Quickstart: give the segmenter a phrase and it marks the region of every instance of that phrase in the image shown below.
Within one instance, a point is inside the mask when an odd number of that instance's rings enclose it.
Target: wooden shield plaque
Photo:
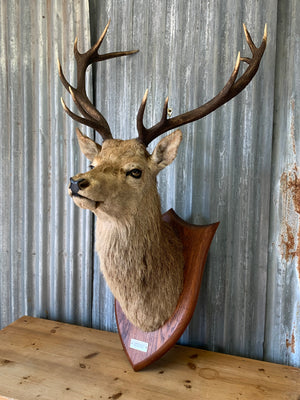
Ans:
[[[151,332],[145,332],[131,324],[126,317],[117,301],[115,303],[116,320],[121,341],[125,352],[134,370],[137,371],[149,365],[164,355],[170,348],[174,346],[181,336],[189,323],[191,319],[197,303],[201,282],[209,248],[219,223],[215,223],[210,225],[194,225],[187,223],[183,220],[171,209],[163,215],[163,219],[170,224],[181,240],[183,244],[184,258],[185,262],[184,273],[184,287],[173,315],[162,327],[155,331]]]

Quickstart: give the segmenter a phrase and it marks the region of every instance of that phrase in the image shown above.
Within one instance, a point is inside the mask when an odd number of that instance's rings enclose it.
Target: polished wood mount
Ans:
[[[210,225],[200,226],[187,223],[183,220],[171,209],[163,215],[163,219],[170,224],[183,243],[183,247],[185,263],[184,274],[184,287],[176,309],[172,317],[158,330],[151,332],[145,332],[132,325],[125,316],[118,302],[115,302],[115,308],[117,324],[120,337],[124,350],[134,370],[137,371],[149,365],[164,355],[170,348],[174,346],[181,336],[189,323],[195,310],[206,260],[209,248],[219,223],[215,223]]]

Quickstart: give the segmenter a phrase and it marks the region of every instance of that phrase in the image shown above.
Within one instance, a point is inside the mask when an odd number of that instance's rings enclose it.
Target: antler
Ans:
[[[108,124],[106,120],[100,112],[95,107],[87,97],[85,86],[85,75],[87,67],[92,63],[109,59],[119,57],[136,53],[138,50],[127,51],[108,53],[102,55],[98,54],[98,50],[107,32],[110,23],[110,19],[102,34],[96,44],[89,50],[85,53],[79,53],[77,46],[78,39],[76,37],[74,44],[74,54],[77,65],[77,88],[70,85],[64,76],[60,62],[58,61],[58,67],[60,79],[64,86],[70,93],[79,111],[84,117],[79,116],[72,112],[66,105],[63,99],[61,97],[62,106],[69,116],[75,120],[96,130],[102,136],[103,140],[113,138]]]
[[[167,119],[168,105],[168,97],[166,98],[161,119],[156,125],[148,129],[143,124],[143,117],[148,94],[148,88],[146,91],[139,109],[137,116],[138,139],[147,146],[154,139],[167,131],[202,118],[209,114],[240,93],[250,82],[258,70],[260,62],[266,48],[267,36],[267,24],[265,26],[263,39],[261,45],[257,48],[254,44],[245,24],[243,24],[246,39],[252,53],[252,58],[241,57],[239,52],[234,69],[228,81],[222,90],[212,99],[206,103],[195,109],[169,119]],[[247,69],[238,80],[237,77],[241,60],[249,65]]]

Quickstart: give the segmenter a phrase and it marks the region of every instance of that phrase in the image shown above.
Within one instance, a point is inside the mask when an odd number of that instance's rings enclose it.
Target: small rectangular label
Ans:
[[[146,353],[148,349],[148,343],[134,339],[131,339],[130,344],[130,348]]]

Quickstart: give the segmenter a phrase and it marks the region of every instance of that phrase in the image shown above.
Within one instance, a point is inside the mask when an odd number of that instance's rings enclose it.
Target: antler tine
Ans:
[[[138,52],[138,50],[126,51],[103,54],[103,55],[98,54],[98,50],[101,45],[109,27],[110,21],[109,21],[100,37],[94,46],[85,53],[80,53],[78,50],[78,38],[76,37],[74,44],[74,54],[77,65],[77,88],[69,84],[63,73],[61,65],[58,60],[58,69],[60,78],[65,88],[69,91],[76,106],[83,117],[79,116],[71,111],[62,99],[62,104],[65,111],[75,120],[96,130],[101,135],[104,141],[105,140],[113,137],[112,136],[108,123],[102,114],[96,109],[87,96],[85,87],[86,85],[86,70],[89,65],[96,62],[132,54]]]
[[[98,40],[95,44],[89,51],[94,54],[97,54],[97,52],[101,45],[103,40],[105,37],[108,30],[109,26],[111,22],[111,19],[109,19],[109,20],[101,35]]]
[[[241,61],[245,62],[249,65],[244,73],[235,83],[230,96],[229,100],[234,97],[242,91],[250,82],[255,75],[259,67],[261,59],[264,53],[266,47],[267,41],[267,24],[265,24],[264,33],[262,41],[260,46],[258,47],[255,46],[249,33],[244,23],[243,25],[246,39],[253,56],[252,58],[242,57]]]
[[[88,119],[81,117],[78,115],[72,112],[66,105],[62,97],[61,99],[61,103],[64,110],[70,117],[76,121],[93,129],[100,133],[104,141],[105,140],[113,137],[112,136],[112,135],[105,134],[105,121],[107,125],[107,130],[106,132],[110,131],[110,129],[105,119],[103,117],[103,126],[101,130],[100,131],[99,125],[99,121],[88,120]]]
[[[142,100],[137,116],[137,128],[139,133],[139,137],[141,140],[140,134],[143,133],[145,128],[143,124],[143,118],[147,100],[148,96],[148,89],[146,89],[145,93]]]
[[[163,116],[160,122],[150,128],[146,128],[143,123],[143,118],[148,92],[146,92],[137,115],[137,119],[138,139],[147,146],[153,139],[170,130],[191,122],[198,120],[206,116],[230,100],[242,91],[250,82],[258,70],[260,62],[266,48],[267,36],[267,25],[265,25],[264,34],[261,45],[257,48],[253,42],[251,37],[245,25],[243,25],[247,42],[252,53],[252,58],[241,57],[239,52],[232,74],[224,87],[216,96],[206,103],[195,109],[169,119],[167,119],[167,108],[168,106],[167,99],[164,106]],[[246,62],[249,66],[239,79],[237,77],[241,61]]]
[[[143,117],[145,109],[148,96],[148,90],[147,88],[145,93],[138,112],[137,119],[137,126],[138,132],[140,132],[138,139],[143,143],[147,145],[152,141],[151,136],[149,133],[150,130],[148,130],[144,127],[143,122]],[[161,119],[159,123],[155,125],[155,131],[164,126],[167,120],[168,102],[169,100],[167,96],[164,105]],[[151,140],[147,143],[147,142],[150,138]]]

